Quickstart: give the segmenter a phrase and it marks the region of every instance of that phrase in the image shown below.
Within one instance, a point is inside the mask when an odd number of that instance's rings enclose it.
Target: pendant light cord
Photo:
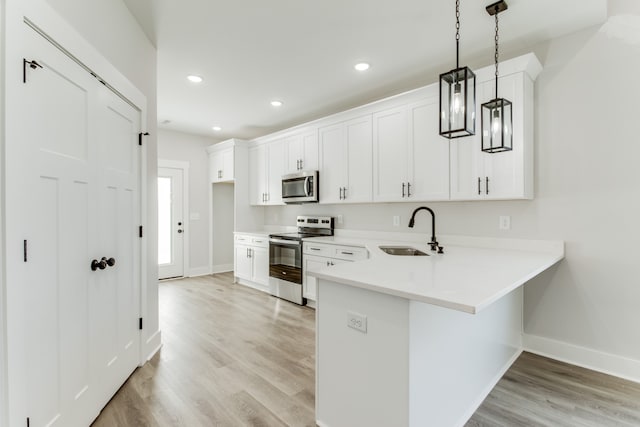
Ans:
[[[499,41],[499,26],[498,17],[499,13],[498,8],[496,5],[495,22],[495,76],[495,80],[496,100],[498,97],[498,78],[499,74],[498,70],[499,58],[499,51],[498,47]]]
[[[459,50],[460,30],[460,9],[459,11],[460,0],[456,0],[456,69],[460,68],[459,67]]]

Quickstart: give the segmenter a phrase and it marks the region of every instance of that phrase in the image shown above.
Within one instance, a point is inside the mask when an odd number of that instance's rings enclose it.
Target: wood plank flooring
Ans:
[[[98,427],[179,426],[315,426],[314,408],[315,372],[315,312],[243,286],[232,284],[232,273],[163,282],[160,286],[160,319],[164,345],[160,352],[148,363],[133,374],[104,409],[92,426]],[[524,353],[503,378],[468,423],[467,427],[536,426],[640,426],[640,385],[530,354]]]

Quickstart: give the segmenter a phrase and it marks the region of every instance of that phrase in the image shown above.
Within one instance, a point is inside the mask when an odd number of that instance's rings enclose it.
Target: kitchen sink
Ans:
[[[396,256],[429,256],[428,254],[412,247],[404,246],[378,246],[382,251],[388,254]]]

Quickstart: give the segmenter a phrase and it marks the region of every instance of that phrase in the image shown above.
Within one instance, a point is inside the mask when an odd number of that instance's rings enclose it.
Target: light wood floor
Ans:
[[[224,274],[160,283],[160,318],[164,345],[160,352],[148,363],[134,373],[106,407],[92,426],[98,427],[161,426],[314,426],[315,352],[315,312],[311,309],[297,306],[243,286],[232,284],[232,274]],[[468,423],[467,427],[534,426],[640,426],[640,385],[530,354],[524,353],[503,378]]]

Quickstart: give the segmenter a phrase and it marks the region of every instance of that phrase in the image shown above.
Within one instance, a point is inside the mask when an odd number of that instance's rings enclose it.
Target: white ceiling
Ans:
[[[159,124],[164,128],[205,135],[221,140],[232,137],[249,139],[390,95],[437,81],[438,74],[455,67],[455,0],[443,0],[124,0],[158,50],[158,121],[170,120],[171,124]],[[503,57],[522,52],[542,41],[605,22],[607,14],[607,0],[507,0],[510,9],[500,15],[500,35]],[[494,1],[461,0],[461,64],[476,67],[492,64],[494,20],[484,9]],[[364,73],[355,71],[352,66],[359,61],[371,62],[371,69]],[[185,79],[190,73],[204,77],[204,82],[196,85]],[[279,98],[285,105],[276,109],[268,103]],[[210,128],[214,125],[220,125],[224,131],[216,133]]]

